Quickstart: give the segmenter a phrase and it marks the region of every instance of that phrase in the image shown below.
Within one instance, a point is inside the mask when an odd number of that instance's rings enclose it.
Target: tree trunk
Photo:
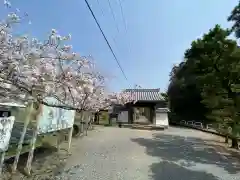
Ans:
[[[80,134],[84,133],[84,114],[85,113],[81,112],[81,117],[80,115],[81,119],[81,123],[80,130]]]
[[[88,116],[85,122],[85,135],[87,136],[88,135],[88,131],[90,122],[90,115],[88,113]]]
[[[99,113],[97,111],[97,124],[99,125],[100,124]]]
[[[30,122],[31,118],[31,113],[33,109],[33,104],[31,101],[31,105],[30,103],[29,107],[27,107],[27,117],[25,119],[23,130],[21,134],[21,136],[18,144],[17,151],[14,161],[12,168],[12,172],[14,173],[16,171],[17,167],[17,166],[21,152],[23,143],[24,142],[24,138],[27,131],[27,128]]]
[[[238,145],[238,141],[237,138],[232,138],[232,147],[231,145],[232,148],[239,149]]]
[[[225,136],[225,143],[228,143],[229,141],[229,137],[227,136],[229,135]]]
[[[81,134],[84,133],[84,123],[85,122],[81,121],[81,125],[80,132]]]
[[[91,131],[93,128],[93,123],[92,125],[93,121],[93,115],[91,113],[90,117],[89,128]]]
[[[94,123],[97,124],[98,124],[97,119],[97,113],[95,113],[94,116]]]
[[[109,117],[109,124],[111,127],[112,123],[112,118]]]

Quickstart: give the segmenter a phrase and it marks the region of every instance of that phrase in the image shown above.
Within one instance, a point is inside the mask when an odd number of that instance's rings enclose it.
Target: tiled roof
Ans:
[[[161,97],[160,89],[127,89],[123,92],[127,92],[131,94],[130,95],[133,101],[157,101],[164,100],[162,96]]]
[[[169,109],[167,108],[157,108],[156,111],[157,112],[161,113],[162,112],[169,112]]]

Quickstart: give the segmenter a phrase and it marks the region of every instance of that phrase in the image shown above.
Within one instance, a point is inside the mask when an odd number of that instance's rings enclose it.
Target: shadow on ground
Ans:
[[[67,153],[60,153],[57,149],[57,148],[46,144],[46,145],[40,148],[35,149],[34,153],[34,157],[32,165],[32,174],[31,178],[46,177],[44,176],[48,177],[52,176],[53,177],[61,173],[65,167],[65,160],[67,157]],[[17,177],[18,179],[26,175],[24,170],[24,166],[25,168],[28,157],[28,153],[23,153],[20,157],[18,165],[18,172],[12,176],[11,171],[11,167],[13,163],[14,159],[15,158],[8,159],[5,163],[6,167],[5,172],[5,176],[8,177]]]
[[[192,138],[190,137],[186,138],[181,136],[171,135],[158,134],[154,134],[152,139],[140,138],[135,138],[131,140],[137,143],[142,146],[146,147],[146,153],[151,156],[160,158],[160,163],[152,164],[150,168],[152,172],[152,178],[156,180],[160,179],[165,180],[164,177],[167,179],[175,180],[183,178],[183,179],[206,180],[216,180],[219,179],[211,174],[211,168],[218,167],[224,169],[223,172],[230,174],[236,174],[240,172],[240,158],[236,158],[235,154],[231,154],[234,153],[230,151],[226,154],[222,155],[215,150],[223,147],[219,145],[214,145],[208,144],[199,138]],[[205,168],[209,167],[208,173],[198,169],[199,166]]]
[[[150,168],[151,168],[153,175],[151,175],[151,178],[155,180],[219,180],[219,179],[211,174],[204,172],[193,171],[188,169],[184,167],[171,162],[165,161],[161,161],[163,162],[152,164]]]

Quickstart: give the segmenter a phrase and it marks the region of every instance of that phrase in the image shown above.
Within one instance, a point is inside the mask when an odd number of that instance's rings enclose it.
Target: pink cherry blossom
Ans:
[[[71,35],[61,36],[56,29],[52,29],[45,41],[42,42],[35,38],[26,35],[20,36],[14,36],[12,33],[16,24],[21,24],[22,17],[18,16],[18,11],[15,13],[10,13],[0,25],[0,38],[1,42],[0,47],[0,83],[11,85],[7,87],[3,86],[0,89],[0,94],[4,98],[8,97],[15,98],[21,98],[18,100],[26,101],[29,99],[34,99],[40,101],[46,105],[70,109],[83,110],[98,110],[114,103],[124,104],[130,101],[131,99],[126,93],[118,93],[110,94],[105,91],[105,79],[96,69],[91,56],[86,57],[72,51],[72,46],[66,43],[71,39]],[[61,102],[57,104],[50,104],[49,102],[45,102],[45,97],[49,96],[54,96]],[[5,1],[5,6],[10,7],[10,1]],[[16,96],[16,94],[20,94],[23,96]]]

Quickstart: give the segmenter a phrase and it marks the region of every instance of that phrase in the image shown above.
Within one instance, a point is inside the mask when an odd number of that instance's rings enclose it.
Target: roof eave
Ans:
[[[164,100],[136,100],[132,102],[134,103],[134,104],[138,102],[141,102],[139,103],[144,102],[157,102],[155,103],[160,102],[166,101]]]

